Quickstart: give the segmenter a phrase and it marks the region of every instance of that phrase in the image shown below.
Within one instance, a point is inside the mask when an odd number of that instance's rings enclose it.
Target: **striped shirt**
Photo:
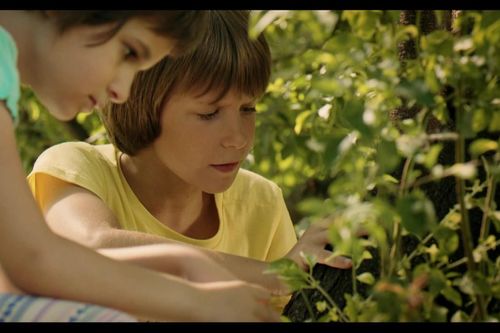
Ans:
[[[0,293],[0,322],[135,322],[137,320],[123,312],[95,305],[70,301],[41,297],[35,297],[27,295],[18,295],[14,294]]]

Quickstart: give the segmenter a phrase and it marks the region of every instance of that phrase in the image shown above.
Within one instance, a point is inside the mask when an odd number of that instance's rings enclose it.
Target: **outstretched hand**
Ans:
[[[328,229],[331,223],[330,220],[325,219],[325,220],[312,224],[304,233],[296,244],[289,252],[286,256],[286,258],[293,260],[304,270],[308,268],[308,265],[302,257],[301,252],[315,257],[318,263],[327,265],[331,267],[343,269],[348,269],[352,267],[352,262],[348,257],[338,256],[332,257],[333,252],[324,248],[329,244],[328,233]]]

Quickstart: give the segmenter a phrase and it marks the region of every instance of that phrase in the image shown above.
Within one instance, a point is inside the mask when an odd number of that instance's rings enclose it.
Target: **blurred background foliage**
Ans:
[[[379,255],[377,273],[353,271],[350,291],[341,304],[332,300],[311,272],[302,274],[291,263],[279,262],[273,268],[293,285],[293,290],[318,289],[323,298],[305,306],[307,315],[299,320],[342,321],[426,321],[500,320],[497,304],[500,297],[500,261],[498,254],[500,219],[496,190],[500,173],[500,89],[498,83],[500,64],[500,11],[314,11],[253,11],[250,35],[265,33],[273,53],[273,74],[266,93],[257,105],[258,111],[255,146],[244,166],[276,182],[283,190],[288,207],[299,234],[308,224],[326,216],[333,217],[331,239],[335,253],[352,256],[355,269],[372,256],[366,247],[373,247]],[[80,114],[74,121],[63,123],[51,118],[29,90],[24,88],[17,137],[25,169],[28,173],[36,157],[49,146],[68,140],[84,140],[95,143],[107,143],[104,129],[96,114]],[[454,179],[450,192],[440,194],[454,199],[448,206],[428,194],[426,184],[441,184],[446,179]],[[414,236],[417,244],[406,252],[400,247],[403,236]],[[423,15],[431,15],[433,28],[420,24]],[[369,230],[370,237],[360,239],[354,236],[359,229]],[[480,219],[469,218],[469,211],[479,210]],[[454,306],[453,311],[440,303],[440,297]],[[357,293],[362,285],[371,290],[364,294]],[[451,152],[451,160],[444,160],[447,151]]]

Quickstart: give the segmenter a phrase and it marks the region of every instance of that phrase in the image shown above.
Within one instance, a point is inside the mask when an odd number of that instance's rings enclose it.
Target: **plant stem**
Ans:
[[[330,304],[336,311],[338,314],[340,319],[345,322],[348,322],[349,320],[342,312],[335,302],[325,290],[318,284],[317,284],[316,288]]]
[[[395,275],[397,268],[397,264],[400,260],[401,254],[401,248],[402,228],[400,220],[399,222],[396,222],[394,230],[394,242],[390,252],[391,252],[390,258],[391,256],[390,264],[389,275]],[[409,175],[413,165],[413,157],[408,157],[405,162],[402,173],[400,185],[398,195],[399,199],[403,197],[407,190],[407,185]]]
[[[490,223],[489,214],[492,202],[495,195],[496,185],[496,180],[495,176],[490,173],[487,165],[487,161],[483,159],[484,165],[487,172],[487,191],[484,206],[479,239],[480,245],[484,241],[489,233],[489,225]],[[480,269],[483,274],[487,274],[487,268],[485,262],[481,262],[481,269]]]
[[[490,174],[487,181],[487,191],[484,206],[482,219],[480,233],[480,241],[484,241],[484,240],[489,232],[489,213],[493,199],[495,195],[496,185],[496,180],[494,176]]]
[[[424,245],[432,239],[433,235],[433,233],[429,233],[420,243],[422,245]],[[411,252],[409,256],[408,257],[408,261],[410,261],[417,255],[419,246],[418,248],[418,245],[417,248]]]
[[[315,321],[316,321],[316,318],[314,314],[313,310],[309,301],[304,293],[303,289],[300,289],[299,291],[304,300],[304,303],[310,315],[312,320]]]
[[[464,250],[467,260],[467,264],[468,270],[474,278],[474,274],[477,270],[473,257],[473,243],[470,228],[469,215],[465,203],[465,181],[459,177],[455,177],[456,183],[456,194],[460,209],[461,219],[460,225]],[[460,108],[457,108],[456,116],[457,122],[457,131],[459,136],[457,141],[455,143],[455,163],[464,163],[465,159],[465,139],[461,128],[463,125],[463,114],[464,110]],[[476,295],[476,305],[480,321],[484,320],[486,313],[483,297],[480,295]],[[461,105],[460,94],[458,104]]]
[[[465,258],[462,258],[450,264],[446,267],[449,271],[450,270],[461,265],[466,263],[467,262],[467,258],[463,257]]]

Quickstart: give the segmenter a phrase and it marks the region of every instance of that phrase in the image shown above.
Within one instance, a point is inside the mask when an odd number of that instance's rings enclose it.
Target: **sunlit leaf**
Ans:
[[[473,141],[469,147],[469,150],[472,155],[476,157],[488,151],[495,150],[499,149],[498,148],[498,143],[495,141],[487,139],[478,139]]]
[[[369,285],[373,285],[375,281],[375,279],[371,273],[366,272],[356,276],[356,279],[361,282]]]

